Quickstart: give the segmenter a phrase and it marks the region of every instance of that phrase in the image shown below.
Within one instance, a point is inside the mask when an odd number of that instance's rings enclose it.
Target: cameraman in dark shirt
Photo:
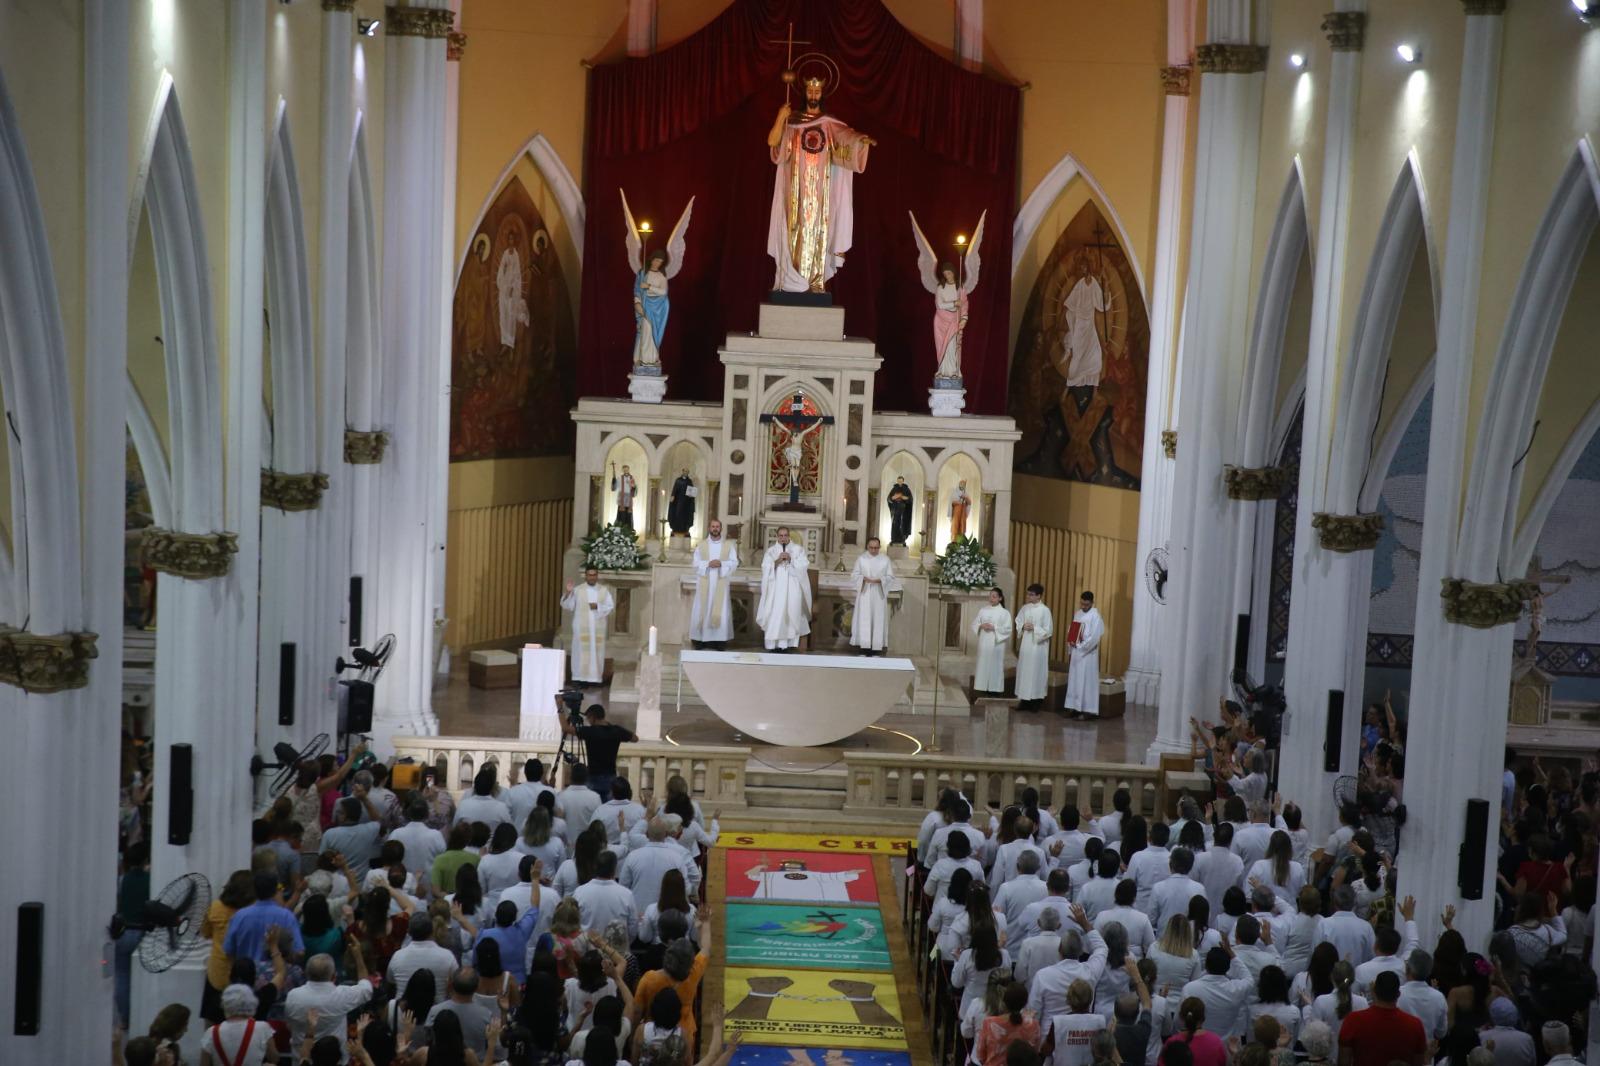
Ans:
[[[577,737],[584,743],[587,753],[588,787],[599,795],[602,802],[609,800],[612,782],[616,775],[616,760],[620,743],[638,741],[637,736],[628,729],[605,722],[605,710],[600,704],[593,704],[586,709],[584,716],[588,724],[575,727],[570,718],[564,714],[560,716],[563,734]]]

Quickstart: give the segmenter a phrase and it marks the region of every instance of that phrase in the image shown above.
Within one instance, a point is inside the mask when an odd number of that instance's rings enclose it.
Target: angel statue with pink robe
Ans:
[[[963,334],[968,320],[968,297],[978,283],[981,263],[980,248],[986,217],[986,210],[981,216],[970,243],[966,245],[959,266],[948,261],[939,262],[932,246],[911,213],[911,223],[918,250],[918,269],[923,285],[935,298],[933,329],[937,365],[934,388],[958,389],[962,383],[961,363]]]

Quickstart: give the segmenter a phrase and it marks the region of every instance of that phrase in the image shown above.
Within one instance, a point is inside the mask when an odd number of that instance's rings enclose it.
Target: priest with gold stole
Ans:
[[[822,293],[853,243],[853,176],[864,171],[873,139],[821,110],[825,81],[817,76],[804,80],[805,109],[796,114],[787,102],[781,107],[767,138],[772,160],[777,166],[769,226],[768,250],[776,265],[774,291]]]
[[[730,600],[730,579],[738,564],[737,545],[724,537],[721,521],[713,518],[708,525],[708,535],[694,550],[693,565],[697,578],[690,619],[690,638],[695,649],[709,644],[720,650],[733,635],[733,618]]]

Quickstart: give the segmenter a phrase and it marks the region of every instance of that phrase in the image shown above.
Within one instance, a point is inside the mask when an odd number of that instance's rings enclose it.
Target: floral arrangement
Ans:
[[[614,523],[603,528],[597,533],[582,540],[585,567],[600,570],[631,570],[643,568],[646,562],[646,553],[641,550],[633,530],[623,525]]]
[[[975,537],[963,536],[955,539],[947,548],[947,553],[939,560],[938,579],[940,583],[950,587],[965,589],[986,588],[993,586],[996,577],[997,569],[994,559]]]

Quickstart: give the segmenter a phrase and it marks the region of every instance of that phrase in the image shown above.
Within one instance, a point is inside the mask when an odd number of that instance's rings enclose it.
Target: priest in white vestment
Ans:
[[[900,589],[900,582],[894,572],[892,561],[881,552],[881,541],[876,536],[868,539],[866,551],[857,558],[852,577],[856,595],[852,616],[850,643],[870,656],[883,653],[887,648],[889,616],[889,593]]]
[[[600,584],[598,570],[591,568],[585,571],[583,584],[576,586],[571,580],[567,580],[561,606],[563,610],[571,611],[570,675],[572,680],[588,684],[602,684],[605,659],[607,619],[614,609],[614,598],[610,588]]]
[[[757,622],[764,634],[765,647],[769,650],[789,650],[798,646],[801,637],[809,634],[812,602],[808,571],[809,560],[802,546],[791,542],[788,527],[780,527],[776,533],[776,542],[767,548],[761,564],[761,594],[757,614]]]
[[[689,636],[696,648],[706,644],[722,645],[732,638],[733,626],[729,581],[738,564],[737,545],[723,537],[722,523],[713,518],[708,525],[708,535],[695,549],[693,560],[697,583],[692,605]]]
[[[989,605],[979,611],[973,622],[977,656],[973,688],[976,692],[1003,693],[1005,688],[1005,673],[1006,655],[1012,633],[1012,616],[1005,606],[1003,592],[997,587],[990,590]]]
[[[1051,610],[1042,602],[1043,586],[1037,582],[1028,586],[1026,593],[1026,602],[1015,615],[1015,629],[1018,641],[1015,694],[1024,706],[1032,705],[1035,709],[1047,696],[1048,684],[1050,643],[1053,633],[1053,620]]]
[[[1080,597],[1079,610],[1075,613],[1073,623],[1079,628],[1075,639],[1070,646],[1070,664],[1064,708],[1073,717],[1098,717],[1099,688],[1098,649],[1104,634],[1104,623],[1094,604],[1093,592],[1086,591]]]

